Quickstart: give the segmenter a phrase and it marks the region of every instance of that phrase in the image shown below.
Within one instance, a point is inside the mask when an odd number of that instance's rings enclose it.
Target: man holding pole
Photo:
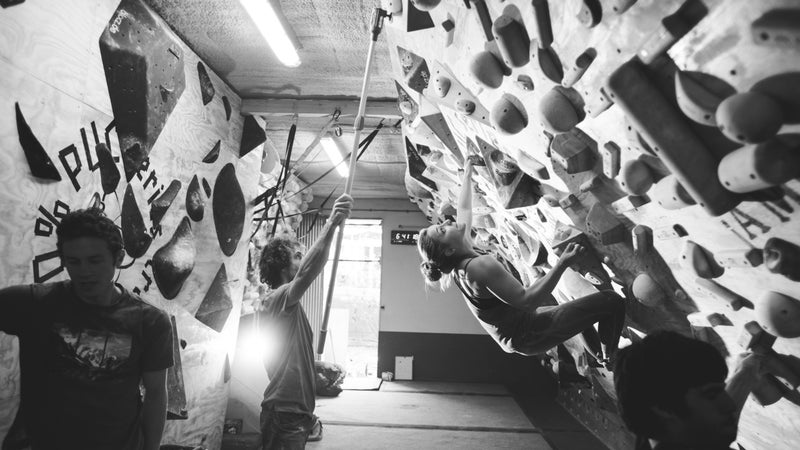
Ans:
[[[353,202],[349,194],[343,194],[336,200],[331,215],[320,236],[304,256],[302,246],[296,240],[283,237],[276,237],[270,240],[264,249],[260,261],[260,277],[272,290],[262,301],[263,310],[259,314],[267,319],[261,329],[270,331],[271,345],[277,345],[277,350],[274,359],[264,361],[269,377],[269,384],[264,393],[261,416],[262,450],[287,449],[304,449],[306,441],[310,434],[321,434],[321,426],[313,413],[315,408],[315,373],[313,342],[313,334],[306,315],[300,303],[300,299],[326,265],[331,244],[336,230],[350,214]]]

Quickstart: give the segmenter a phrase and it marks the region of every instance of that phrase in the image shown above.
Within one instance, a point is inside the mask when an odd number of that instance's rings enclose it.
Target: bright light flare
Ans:
[[[302,63],[294,45],[277,14],[271,0],[239,0],[265,39],[275,55],[283,65],[290,67],[297,67]]]
[[[336,166],[337,171],[341,177],[346,178],[349,176],[349,168],[346,162],[342,162],[347,152],[341,139],[341,138],[330,136],[325,136],[320,141],[323,148],[332,164]]]

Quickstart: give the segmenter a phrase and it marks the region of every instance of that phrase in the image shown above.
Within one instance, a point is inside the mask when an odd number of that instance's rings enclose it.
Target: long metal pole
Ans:
[[[349,172],[345,187],[345,194],[350,194],[354,183],[358,150],[361,132],[363,129],[368,87],[375,44],[382,27],[383,20],[387,15],[386,11],[375,7],[371,20],[372,28],[365,70],[362,84],[360,100],[357,115],[353,126],[354,136],[349,165]],[[323,354],[328,330],[328,325],[338,265],[341,249],[345,223],[340,224],[338,232],[326,301],[318,342],[317,353],[320,357]]]

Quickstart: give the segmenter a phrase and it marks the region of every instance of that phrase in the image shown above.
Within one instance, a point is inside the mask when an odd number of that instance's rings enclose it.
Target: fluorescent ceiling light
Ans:
[[[291,67],[298,67],[301,63],[300,58],[295,47],[286,30],[272,2],[277,0],[239,0],[242,5],[250,16],[280,62],[286,66]]]
[[[320,141],[322,146],[331,162],[342,177],[347,178],[349,174],[349,168],[343,161],[347,151],[342,143],[341,138],[330,136],[325,136]]]

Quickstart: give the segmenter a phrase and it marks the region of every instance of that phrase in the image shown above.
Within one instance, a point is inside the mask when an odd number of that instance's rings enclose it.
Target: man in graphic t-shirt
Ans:
[[[166,416],[166,371],[172,364],[172,330],[167,313],[145,303],[141,299],[113,281],[124,254],[121,233],[114,223],[97,209],[74,211],[64,216],[57,229],[57,248],[70,280],[62,282],[13,286],[0,290],[0,331],[18,336],[21,378],[21,403],[17,419],[7,439],[22,436],[34,450],[69,449],[96,450],[153,450],[159,447]]]
[[[266,450],[285,449],[289,450],[304,449],[306,441],[312,431],[319,436],[321,432],[321,424],[313,414],[315,406],[315,373],[312,331],[305,313],[300,303],[300,299],[316,277],[321,273],[328,259],[329,249],[336,229],[348,216],[352,206],[352,198],[345,193],[336,200],[331,216],[318,239],[304,257],[301,246],[296,240],[278,237],[272,239],[265,247],[260,260],[261,280],[273,289],[263,301],[264,310],[261,314],[268,320],[262,327],[270,331],[269,335],[278,349],[274,359],[264,361],[270,381],[264,393],[261,416],[262,448]]]

